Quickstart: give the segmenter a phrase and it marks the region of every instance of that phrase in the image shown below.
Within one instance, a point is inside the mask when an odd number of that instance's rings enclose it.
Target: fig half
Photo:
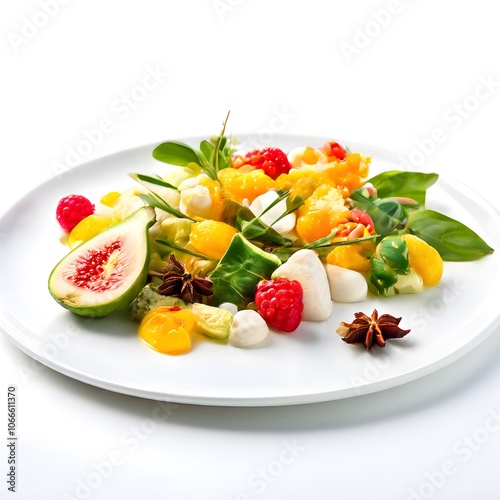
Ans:
[[[50,275],[48,284],[51,295],[62,306],[81,316],[94,317],[102,317],[126,308],[144,286],[147,278],[149,261],[149,243],[148,230],[154,224],[156,217],[154,207],[144,206],[125,219],[110,226],[72,250],[57,264]]]

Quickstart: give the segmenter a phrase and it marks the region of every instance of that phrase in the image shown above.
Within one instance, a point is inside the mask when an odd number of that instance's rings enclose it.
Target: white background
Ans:
[[[76,151],[82,162],[138,145],[186,136],[216,134],[228,109],[231,113],[229,132],[252,132],[266,140],[275,132],[339,137],[398,151],[404,161],[416,167],[447,172],[464,181],[496,207],[500,105],[499,33],[495,2],[484,0],[453,2],[449,0],[275,1],[253,0],[131,1],[23,0],[1,4],[0,19],[2,169],[0,207],[2,213],[41,182],[73,164]],[[0,336],[0,393],[15,384],[18,392],[18,471],[16,495],[6,491],[7,452],[0,453],[0,497],[26,499],[110,498],[297,499],[499,499],[498,465],[500,458],[500,341],[497,330],[479,347],[449,367],[410,384],[376,394],[336,402],[282,408],[244,409],[185,406],[162,408],[154,402],[111,393],[71,380],[36,363]],[[35,241],[31,261],[11,265],[37,265]],[[5,404],[0,427],[7,428]],[[83,143],[88,135],[96,144]]]

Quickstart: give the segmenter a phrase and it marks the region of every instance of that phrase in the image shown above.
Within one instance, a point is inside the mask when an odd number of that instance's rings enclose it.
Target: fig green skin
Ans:
[[[49,285],[49,290],[53,298],[63,307],[80,316],[95,318],[103,317],[123,310],[131,303],[145,285],[147,280],[148,270],[148,260],[146,258],[145,269],[130,288],[118,298],[100,305],[90,306],[84,307],[71,304],[67,298],[61,299],[52,292]]]
[[[149,244],[148,230],[156,222],[154,207],[143,207],[133,214],[125,219],[117,223],[110,226],[100,233],[74,249],[65,256],[54,268],[49,277],[48,283],[49,291],[53,298],[63,307],[80,316],[95,318],[103,317],[108,315],[125,309],[134,299],[145,285],[147,281],[150,251]],[[78,298],[67,295],[62,296],[56,292],[57,286],[57,282],[55,276],[60,267],[66,265],[74,260],[81,252],[81,248],[84,244],[87,250],[94,240],[102,242],[102,237],[109,233],[111,240],[118,225],[124,225],[138,217],[143,217],[145,222],[142,235],[137,234],[138,239],[140,237],[144,238],[142,243],[145,247],[144,256],[144,261],[136,278],[131,285],[123,289],[118,289],[119,295],[111,300],[106,301],[92,306],[85,306],[78,304]]]

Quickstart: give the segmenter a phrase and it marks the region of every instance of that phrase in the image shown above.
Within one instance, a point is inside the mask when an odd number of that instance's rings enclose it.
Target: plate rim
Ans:
[[[55,362],[30,347],[27,342],[22,342],[23,335],[21,331],[13,332],[4,324],[4,312],[0,306],[0,330],[13,344],[30,357],[59,373],[84,383],[107,390],[135,397],[186,404],[221,406],[281,406],[322,402],[348,398],[381,391],[405,384],[435,372],[462,357],[486,339],[500,324],[500,313],[468,342],[444,357],[416,370],[387,379],[377,380],[364,386],[345,388],[341,390],[311,392],[300,395],[245,397],[224,396],[215,398],[191,394],[185,395],[175,393],[161,394],[155,391],[124,386],[109,380],[103,380],[74,368],[68,367],[66,362]],[[0,228],[21,203],[45,188],[61,175],[86,169],[93,165],[122,155],[126,156],[136,152],[149,150],[151,152],[160,142],[154,142],[124,149],[84,162],[59,174],[53,175],[30,190],[13,205],[0,215]],[[500,216],[493,206],[477,192],[450,174],[434,169],[453,188],[465,191],[465,195],[472,194],[476,203],[480,203],[482,209],[487,210],[491,216],[500,221]],[[354,141],[345,141],[341,143],[352,144],[356,151],[375,157],[379,156],[390,162],[397,161],[398,153],[395,151]],[[295,142],[299,140],[316,141],[327,140],[324,136],[297,134],[275,134],[273,138],[278,141],[290,141]],[[204,140],[203,136],[178,137],[170,140],[179,140],[191,144]],[[238,133],[236,137],[242,140],[251,138],[255,134]],[[402,165],[401,170],[408,170]],[[427,171],[423,168],[417,171]]]

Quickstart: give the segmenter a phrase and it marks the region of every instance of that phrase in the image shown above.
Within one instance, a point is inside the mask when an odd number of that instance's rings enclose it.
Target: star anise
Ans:
[[[386,339],[397,338],[401,338],[408,334],[410,330],[403,330],[398,326],[402,318],[396,318],[388,314],[384,314],[379,317],[376,308],[370,317],[361,312],[354,313],[355,320],[351,323],[342,322],[336,331],[346,343],[361,343],[365,346],[367,350],[371,348],[374,342],[380,347],[385,347]]]
[[[197,276],[192,276],[186,269],[185,265],[178,261],[172,253],[165,268],[158,271],[151,271],[150,275],[161,279],[162,283],[157,287],[157,291],[161,294],[167,296],[179,297],[183,300],[190,303],[199,302],[203,302],[205,297],[207,302],[213,301],[212,281],[210,279]]]

